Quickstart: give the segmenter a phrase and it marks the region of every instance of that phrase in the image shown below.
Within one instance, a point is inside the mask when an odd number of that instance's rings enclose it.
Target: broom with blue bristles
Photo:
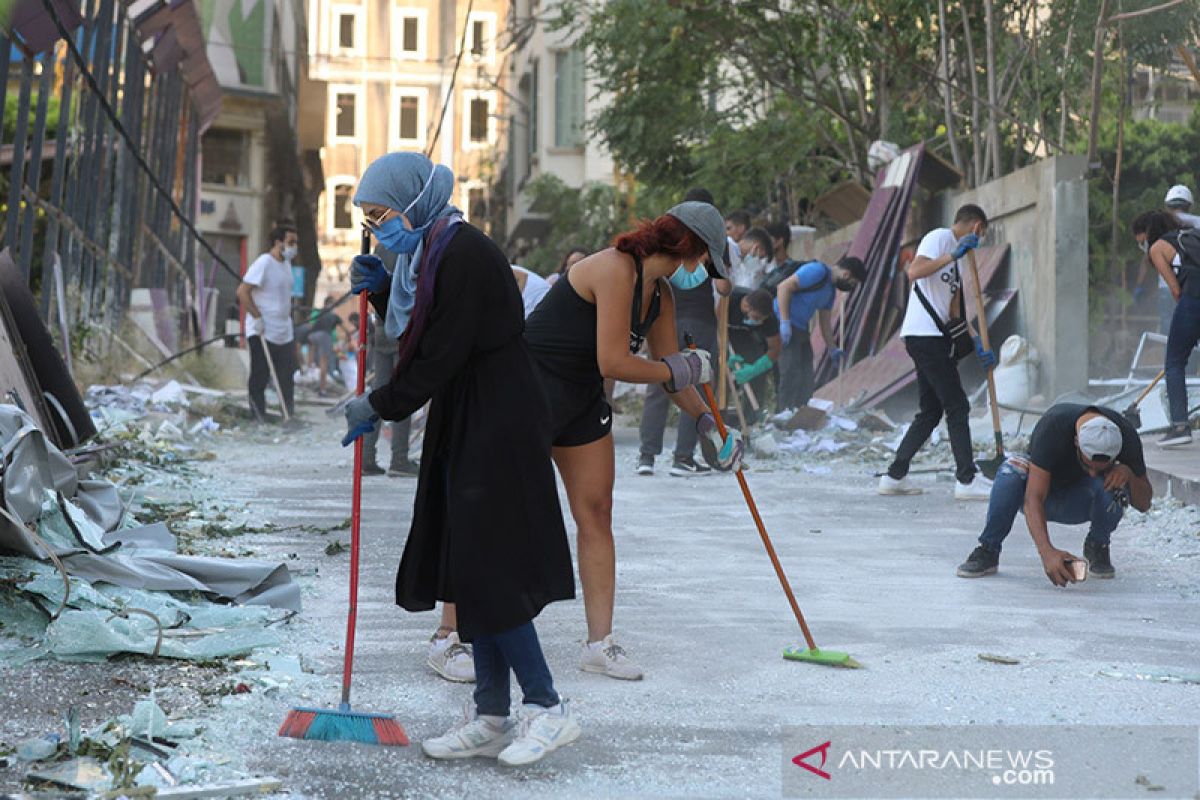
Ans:
[[[410,743],[405,731],[393,715],[352,710],[350,702],[352,669],[357,613],[363,449],[362,435],[354,440],[354,468],[351,525],[351,543],[349,603],[341,701],[337,709],[298,707],[290,711],[279,731],[278,736],[321,741],[349,741],[389,746],[404,746]],[[357,358],[357,395],[362,395],[365,388],[368,299],[367,292],[359,294],[359,324]],[[364,229],[362,240],[362,254],[370,254],[370,232]]]

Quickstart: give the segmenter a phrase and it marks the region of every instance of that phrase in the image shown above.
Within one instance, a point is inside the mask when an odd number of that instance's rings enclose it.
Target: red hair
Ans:
[[[612,244],[617,250],[642,259],[661,253],[680,260],[698,258],[707,254],[708,249],[704,242],[692,231],[675,217],[668,215],[662,215],[653,220],[641,220],[634,230],[620,234],[614,238]]]

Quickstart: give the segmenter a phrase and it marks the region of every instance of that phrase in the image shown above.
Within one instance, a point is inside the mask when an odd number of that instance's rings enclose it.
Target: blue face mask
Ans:
[[[378,242],[391,251],[399,255],[405,255],[414,253],[423,238],[424,231],[433,220],[420,227],[411,229],[406,228],[402,216],[407,214],[417,203],[431,184],[436,170],[436,164],[422,189],[401,213],[374,227],[372,231]]]
[[[379,243],[394,253],[402,255],[414,253],[422,239],[424,228],[410,229],[405,228],[404,223],[400,216],[396,216],[385,221],[372,231]]]
[[[747,326],[757,326],[762,324],[762,320],[755,320],[748,317],[743,317],[743,324]]]
[[[684,291],[696,288],[700,286],[707,280],[708,276],[706,270],[701,266],[697,266],[694,270],[690,272],[681,264],[674,273],[670,276],[669,281],[673,287]]]

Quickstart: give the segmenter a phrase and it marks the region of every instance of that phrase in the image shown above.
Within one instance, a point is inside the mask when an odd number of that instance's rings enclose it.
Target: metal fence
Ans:
[[[3,242],[39,300],[41,315],[67,350],[82,343],[97,353],[107,352],[127,319],[141,315],[143,332],[164,352],[180,349],[201,336],[213,267],[239,273],[210,247],[192,225],[198,209],[200,136],[220,111],[220,90],[207,59],[197,11],[190,0],[168,4],[159,0],[21,0],[0,31],[0,98],[5,110],[0,162]]]

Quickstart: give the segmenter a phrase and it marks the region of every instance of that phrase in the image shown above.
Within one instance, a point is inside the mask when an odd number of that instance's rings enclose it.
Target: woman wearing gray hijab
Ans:
[[[376,256],[356,256],[350,272],[353,292],[366,291],[390,334],[399,337],[399,363],[389,384],[348,403],[346,445],[375,426],[380,418],[398,421],[430,402],[412,523],[396,580],[396,603],[413,612],[433,609],[437,601],[457,603],[459,636],[474,644],[475,711],[444,735],[421,743],[425,754],[434,758],[494,757],[509,766],[531,763],[580,736],[579,725],[555,690],[532,621],[547,603],[575,597],[572,564],[550,459],[549,415],[523,335],[524,319],[522,299],[505,256],[487,236],[464,221],[460,212],[448,203],[455,183],[451,171],[416,153],[392,153],[371,163],[360,182],[354,199],[379,243],[399,255],[392,276]],[[510,720],[509,669],[525,692],[520,724]]]

